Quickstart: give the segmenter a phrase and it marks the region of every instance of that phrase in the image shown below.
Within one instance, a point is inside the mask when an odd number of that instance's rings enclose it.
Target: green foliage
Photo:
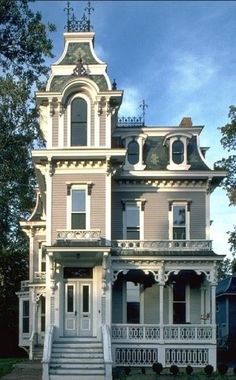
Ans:
[[[21,359],[15,358],[10,358],[2,359],[1,357],[0,362],[0,377],[1,377],[11,372],[13,368],[13,366],[17,363],[21,361]]]
[[[40,13],[32,13],[27,0],[1,0],[0,5],[0,98],[0,216],[0,301],[1,337],[8,330],[15,329],[16,334],[17,318],[17,308],[18,302],[15,292],[19,289],[20,281],[28,277],[27,273],[28,243],[27,239],[22,233],[18,222],[29,215],[34,202],[34,189],[35,179],[31,159],[31,150],[35,143],[43,144],[39,131],[38,114],[33,97],[33,92],[37,87],[41,88],[45,81],[48,69],[44,59],[51,56],[52,43],[46,34],[54,28],[52,25],[46,26],[42,23]]]
[[[227,176],[222,183],[222,187],[226,190],[230,201],[230,205],[236,205],[236,106],[229,106],[229,112],[228,116],[231,121],[224,126],[220,128],[221,134],[222,134],[221,143],[224,149],[225,149],[229,152],[229,156],[215,163],[215,168],[217,169],[222,168],[228,172]],[[230,243],[230,250],[234,256],[236,252],[236,226],[233,226],[234,230],[232,232],[228,232],[229,236],[228,242]]]

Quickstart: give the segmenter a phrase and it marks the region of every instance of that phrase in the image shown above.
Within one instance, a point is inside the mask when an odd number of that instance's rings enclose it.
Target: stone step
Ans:
[[[88,374],[92,375],[97,374],[104,374],[104,366],[97,366],[97,364],[94,368],[89,366],[90,365],[84,366],[76,366],[65,365],[67,366],[59,367],[61,366],[56,366],[50,367],[50,374],[74,374],[81,375]]]
[[[100,343],[95,343],[97,342],[91,343],[93,342],[85,343],[74,342],[62,343],[54,342],[53,345],[53,347],[67,347],[84,348],[82,349],[89,348],[102,348],[102,344]]]
[[[70,336],[72,337],[65,336],[67,337],[63,336],[61,336],[57,338],[57,341],[67,341],[72,342],[70,341],[83,342],[98,342],[98,341],[97,337],[76,337]]]
[[[60,374],[50,374],[50,380],[91,380],[91,374],[71,374],[64,373]],[[93,374],[92,377],[93,380],[104,380],[104,374]]]
[[[91,349],[74,348],[68,347],[70,348],[57,348],[57,347],[52,349],[52,356],[55,353],[67,353],[65,354],[73,353],[77,354],[84,353],[88,353],[101,354],[103,351],[101,349],[97,349],[89,348]]]
[[[58,364],[63,364],[63,366],[68,363],[69,364],[71,363],[76,365],[85,364],[102,364],[103,366],[103,358],[91,358],[93,357],[85,358],[78,357],[76,358],[67,357],[59,358],[53,358],[55,357],[51,358],[50,365],[51,366]]]
[[[74,352],[67,354],[69,353],[59,352],[55,352],[53,353],[52,353],[51,357],[56,359],[57,358],[62,358],[66,357],[75,358],[85,358],[90,359],[97,358],[103,358],[103,353],[97,352],[83,352],[77,353],[79,352]]]

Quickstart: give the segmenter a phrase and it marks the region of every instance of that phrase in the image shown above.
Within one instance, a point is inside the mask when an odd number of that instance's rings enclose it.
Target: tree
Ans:
[[[35,181],[30,152],[35,142],[44,144],[39,131],[37,110],[33,100],[33,90],[43,86],[49,69],[45,63],[46,57],[52,57],[52,43],[47,34],[55,29],[51,23],[47,26],[43,24],[40,13],[31,11],[28,0],[1,0],[0,5],[0,110],[0,321],[0,335],[2,342],[6,334],[8,342],[10,337],[16,337],[18,312],[17,308],[18,302],[15,292],[19,289],[20,281],[28,277],[27,271],[28,243],[19,226],[19,221],[28,215],[33,206]],[[14,342],[10,342],[9,347],[14,347]],[[16,352],[6,352],[4,345],[5,354],[11,354]]]
[[[222,183],[222,187],[226,190],[229,198],[230,206],[236,206],[236,106],[229,106],[229,112],[228,116],[231,121],[224,126],[220,128],[221,134],[222,134],[221,143],[224,149],[225,149],[229,152],[229,156],[227,158],[223,158],[215,164],[215,168],[223,168],[229,173]],[[236,225],[233,226],[233,231],[228,232],[229,236],[228,242],[230,243],[230,249],[234,257],[236,253]]]

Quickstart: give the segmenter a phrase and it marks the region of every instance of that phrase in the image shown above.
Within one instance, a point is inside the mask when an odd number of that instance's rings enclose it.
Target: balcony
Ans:
[[[34,272],[34,283],[45,283],[46,281],[46,272]]]
[[[143,240],[145,241],[139,240],[117,240],[112,242],[112,246],[113,250],[117,251],[128,250],[134,250],[141,251],[139,250],[148,251],[212,251],[212,240]]]
[[[77,230],[57,230],[56,242],[60,245],[75,245],[83,243],[95,245],[99,244],[101,240],[101,231],[97,229],[86,230],[84,229],[78,230],[80,229],[75,229]]]

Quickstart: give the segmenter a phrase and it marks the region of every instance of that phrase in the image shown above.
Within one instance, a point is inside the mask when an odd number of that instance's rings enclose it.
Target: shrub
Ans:
[[[207,365],[204,367],[204,371],[207,376],[211,376],[213,372],[214,369],[212,365]]]
[[[131,372],[131,368],[129,367],[125,367],[124,370],[125,374],[128,376],[130,373]]]
[[[179,373],[179,369],[177,365],[172,365],[170,368],[170,372],[175,376]]]
[[[228,366],[226,364],[222,363],[220,364],[219,364],[217,368],[219,373],[221,374],[219,375],[223,375],[226,374],[228,370]]]
[[[141,373],[145,375],[146,374],[146,370],[143,366],[141,369]]]
[[[186,368],[186,373],[187,375],[191,375],[193,371],[193,367],[190,365],[189,364]]]
[[[234,366],[233,371],[236,376],[236,367],[235,368]]]
[[[160,374],[162,372],[163,368],[162,364],[158,362],[155,363],[154,362],[152,367],[153,371],[157,374]]]

